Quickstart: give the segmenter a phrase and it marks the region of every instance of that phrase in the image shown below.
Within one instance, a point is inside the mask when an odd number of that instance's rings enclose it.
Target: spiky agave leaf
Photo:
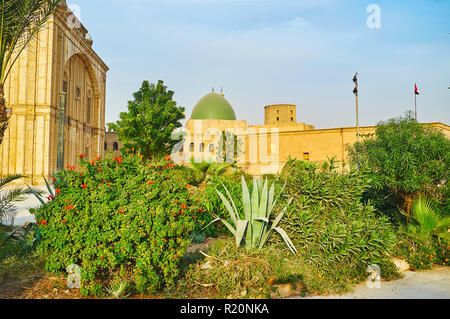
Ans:
[[[228,200],[220,191],[216,189],[216,191],[221,199],[229,214],[234,223],[236,224],[238,219],[238,215],[237,212],[235,212],[232,206]],[[231,200],[232,202],[232,199]]]
[[[253,226],[251,222],[252,218],[252,208],[250,192],[249,191],[243,174],[241,179],[242,187],[242,194],[244,213],[244,218],[249,221],[249,224],[247,228],[246,235],[246,245],[247,249],[251,249],[251,243],[253,231]]]
[[[50,185],[45,177],[45,176],[43,177],[48,191],[51,196],[54,197],[55,197],[55,195]]]
[[[258,207],[257,216],[253,218],[253,227],[252,246],[254,247],[258,247],[258,243],[261,237],[261,231],[263,227],[264,218],[265,219],[267,219],[268,197],[268,193],[267,178],[262,188],[262,190],[259,194],[259,198],[260,198]]]
[[[274,230],[278,232],[287,245],[290,251],[294,254],[295,254],[298,252],[295,246],[289,237],[285,230],[279,227],[275,227]]]
[[[241,245],[241,244],[244,238],[249,222],[248,220],[238,220],[236,227],[236,232],[235,236],[236,242],[236,247],[242,246]]]

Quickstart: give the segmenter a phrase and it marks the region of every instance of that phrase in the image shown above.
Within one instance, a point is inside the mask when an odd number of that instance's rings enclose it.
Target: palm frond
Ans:
[[[17,59],[33,38],[34,39],[61,2],[60,0],[0,0],[0,84],[4,83]]]
[[[22,178],[24,176],[20,175],[16,174],[17,175],[9,175],[4,177],[0,177],[0,189],[2,188],[11,182],[18,179]]]

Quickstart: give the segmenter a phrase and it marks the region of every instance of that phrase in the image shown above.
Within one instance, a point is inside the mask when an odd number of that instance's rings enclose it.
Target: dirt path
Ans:
[[[321,296],[309,296],[305,298],[320,299],[394,299],[450,299],[450,267],[439,267],[432,270],[414,272],[408,271],[404,273],[404,278],[399,280],[388,282],[381,282],[380,288],[369,288],[365,283],[357,286],[353,292],[341,295]]]

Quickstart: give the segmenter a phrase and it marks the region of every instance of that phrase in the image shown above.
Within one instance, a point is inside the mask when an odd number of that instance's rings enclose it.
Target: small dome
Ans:
[[[203,97],[195,106],[192,112],[191,119],[195,120],[205,120],[209,119],[222,120],[236,120],[236,116],[234,111],[230,103],[224,98],[223,94],[218,94],[213,92]]]

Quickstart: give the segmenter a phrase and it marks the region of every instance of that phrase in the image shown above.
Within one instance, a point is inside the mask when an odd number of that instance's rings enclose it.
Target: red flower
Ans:
[[[56,194],[59,194],[61,192],[60,189],[56,188],[55,191]]]
[[[46,220],[42,220],[40,223],[40,224],[45,225],[47,224],[47,221]]]
[[[68,222],[66,220],[62,220],[62,223],[65,224]]]
[[[203,209],[199,209],[198,212],[202,212],[200,213],[204,212]]]
[[[194,202],[198,204],[199,202],[199,200],[197,200]]]
[[[180,206],[184,209],[186,209],[188,207],[184,204],[183,204]]]
[[[54,183],[57,179],[56,178],[52,178],[52,179]]]
[[[87,187],[87,184],[83,184],[80,186],[84,189],[88,188]]]
[[[93,159],[90,163],[91,165],[95,165],[96,163],[95,159],[94,161]]]
[[[106,257],[103,256],[101,256],[100,259],[102,260]]]
[[[48,201],[49,201],[53,200],[55,197],[50,195],[47,197]]]
[[[180,201],[176,200],[173,202],[177,203]]]
[[[154,183],[154,181],[149,181],[148,183],[149,185],[153,185]]]
[[[169,161],[170,159],[171,161],[171,156],[167,154],[165,156],[165,160]]]
[[[78,156],[81,158],[83,158],[87,155],[85,154],[80,154]]]
[[[120,209],[122,210],[119,210],[120,215],[121,214],[124,214],[124,210]]]
[[[99,166],[98,171],[101,172],[102,170],[101,166],[100,168]]]
[[[179,214],[181,215],[184,214],[184,211],[181,210]]]
[[[69,205],[64,208],[67,210],[71,210],[75,207],[73,205]]]
[[[191,185],[187,184],[186,186],[188,189],[192,187]]]

